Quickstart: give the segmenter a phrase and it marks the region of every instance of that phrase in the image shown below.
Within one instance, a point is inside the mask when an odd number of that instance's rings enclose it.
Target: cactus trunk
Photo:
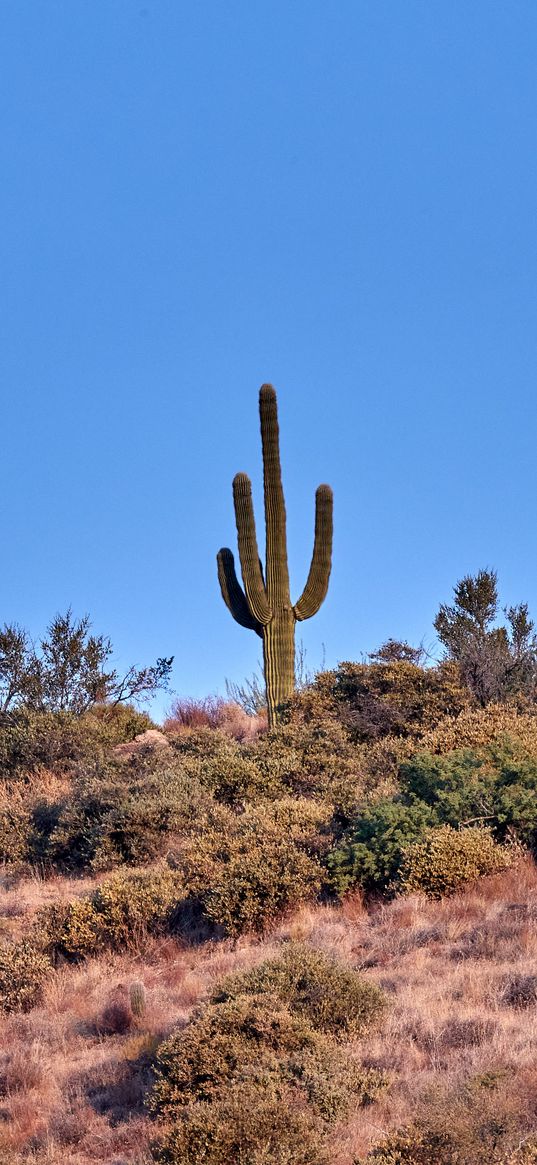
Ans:
[[[264,667],[269,723],[271,727],[277,723],[281,709],[293,694],[295,682],[295,622],[310,617],[317,612],[327,592],[331,563],[333,498],[330,486],[322,485],[317,489],[314,550],[307,582],[301,597],[293,607],[290,596],[286,533],[286,515],[281,475],[276,394],[271,385],[263,385],[260,391],[260,416],[263,458],[266,541],[266,565],[264,575],[258,550],[250,480],[243,472],[235,476],[233,487],[238,542],[244,590],[237,579],[232,551],[225,547],[217,555],[219,580],[223,598],[236,621],[257,633],[263,640]]]
[[[263,629],[263,652],[269,726],[273,727],[277,721],[281,709],[292,697],[295,685],[295,619],[291,606],[276,611],[270,622]]]

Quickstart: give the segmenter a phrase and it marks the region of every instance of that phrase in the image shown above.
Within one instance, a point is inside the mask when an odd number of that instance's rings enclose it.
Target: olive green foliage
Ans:
[[[44,981],[51,970],[50,959],[30,941],[25,940],[19,943],[15,943],[0,947],[0,1010],[7,1012],[28,1010],[40,1001]]]
[[[277,957],[266,961],[249,971],[236,974],[225,979],[213,997],[214,1002],[232,1001],[238,997],[266,992],[276,997],[320,1031],[346,1038],[362,1035],[382,1018],[386,1005],[386,997],[376,984],[323,952],[298,943],[290,943]]]
[[[356,885],[366,890],[387,889],[397,877],[405,847],[422,836],[424,831],[434,824],[434,815],[425,803],[414,801],[407,805],[398,797],[383,799],[374,805],[365,805],[342,839],[327,857],[330,887],[335,894],[341,895]]]
[[[65,614],[58,614],[52,619],[42,640],[36,646],[26,631],[15,625],[4,625],[0,630],[0,714],[8,715],[22,708],[45,712],[83,714],[97,705],[105,703],[113,707],[120,703],[142,700],[159,690],[167,688],[173,658],[159,658],[154,666],[139,669],[132,667],[122,676],[109,664],[113,650],[109,638],[91,634],[91,623],[88,615],[77,620],[69,608]]]
[[[534,626],[525,603],[505,609],[506,624],[498,626],[498,593],[496,572],[489,570],[480,570],[476,576],[467,576],[458,582],[454,589],[454,602],[452,606],[442,604],[435,620],[435,629],[450,658],[459,666],[462,678],[481,706],[522,695],[534,700],[537,681],[537,638],[534,633]]]
[[[178,1105],[188,1104],[193,1100],[215,1100],[230,1083],[251,1082],[271,1088],[277,1093],[282,1083],[302,1082],[305,1066],[311,1062],[317,1068],[331,1050],[324,1039],[316,1033],[308,1022],[295,1015],[279,1000],[267,994],[239,996],[220,1005],[207,1008],[197,1020],[164,1044],[157,1057],[158,1081],[153,1092],[153,1104],[162,1115],[173,1115]]]
[[[319,821],[313,805],[290,801],[268,806],[249,807],[239,816],[222,807],[211,815],[197,832],[187,840],[182,849],[180,863],[186,889],[200,904],[207,919],[221,927],[226,934],[235,935],[248,930],[261,931],[284,911],[317,894],[322,881],[322,870],[317,854]]]
[[[355,742],[371,742],[386,736],[417,738],[435,725],[445,716],[456,716],[470,701],[469,693],[462,683],[457,665],[447,663],[428,669],[403,659],[363,664],[344,662],[335,669],[318,675],[310,690],[296,696],[290,714],[295,718],[323,714],[337,717]]]
[[[332,889],[339,895],[356,884],[368,889],[385,888],[395,883],[400,872],[404,851],[412,844],[419,843],[430,829],[445,826],[459,827],[474,824],[487,824],[495,840],[501,842],[510,836],[533,849],[537,833],[537,761],[516,746],[516,742],[506,738],[477,752],[469,750],[455,750],[442,757],[423,753],[400,765],[398,776],[399,789],[393,796],[382,798],[376,803],[365,803],[327,859]]]
[[[217,802],[239,808],[246,802],[280,796],[285,793],[285,785],[278,770],[272,774],[262,771],[256,761],[256,752],[220,731],[203,727],[185,736],[172,737],[172,745],[178,769],[207,789]]]
[[[214,1103],[199,1103],[179,1115],[173,1127],[154,1148],[154,1159],[164,1165],[242,1165],[329,1165],[329,1158],[323,1146],[321,1123],[310,1110],[291,1107],[290,1099],[283,1093],[276,1097],[264,1093],[254,1086],[241,1084],[238,1088],[230,1088],[222,1099]]]
[[[0,801],[0,862],[15,866],[26,862],[29,856],[32,830],[30,809],[17,798],[4,795]]]
[[[522,1122],[514,1104],[514,1111],[503,1113],[498,1107],[498,1100],[494,1091],[479,1090],[469,1103],[470,1088],[466,1085],[466,1103],[450,1096],[437,1098],[436,1107],[426,1120],[419,1120],[412,1125],[389,1134],[366,1157],[357,1161],[354,1165],[534,1165],[537,1160],[537,1141],[533,1138],[526,1140],[522,1135]]]
[[[250,480],[245,473],[238,473],[232,482],[239,551],[244,591],[236,576],[233,554],[227,547],[220,550],[217,557],[218,573],[222,596],[232,615],[239,624],[257,633],[263,640],[264,670],[270,726],[277,722],[282,708],[292,695],[295,681],[295,623],[311,617],[318,611],[327,593],[331,567],[333,498],[330,487],[322,484],[316,491],[315,537],[312,561],[304,591],[295,605],[291,604],[286,537],[286,514],[281,475],[276,394],[272,386],[266,384],[261,387],[259,401],[263,456],[266,540],[266,563],[264,571],[259,558]]]
[[[129,763],[117,760],[82,766],[68,795],[55,807],[54,813],[37,805],[34,811],[35,822],[40,834],[40,856],[42,860],[65,869],[84,869],[105,870],[120,864],[134,865],[151,859],[162,853],[169,835],[181,831],[201,810],[204,800],[203,792],[196,780],[176,766],[147,749],[146,753],[136,754]]]
[[[53,959],[78,960],[107,949],[137,948],[147,933],[163,933],[173,927],[174,914],[183,896],[180,878],[175,871],[165,868],[158,871],[117,873],[105,881],[89,896],[51,905],[39,912],[35,924],[36,940]]]
[[[361,759],[343,727],[334,718],[305,724],[290,722],[282,724],[251,742],[240,743],[221,732],[205,729],[183,736],[172,737],[172,745],[178,765],[210,791],[216,800],[239,809],[248,801],[271,800],[291,795],[311,797],[324,802],[335,811],[347,811],[355,805],[361,780]]]
[[[427,831],[424,838],[411,844],[404,850],[399,879],[399,887],[403,893],[421,892],[432,898],[439,898],[459,891],[468,883],[482,876],[500,872],[511,867],[520,860],[521,850],[513,845],[499,845],[485,828],[471,827],[459,831],[448,825]]]
[[[41,768],[56,772],[71,771],[79,764],[92,763],[97,757],[104,759],[114,745],[128,741],[154,725],[148,715],[128,706],[119,706],[113,709],[96,708],[79,716],[70,711],[38,711],[22,708],[13,712],[0,723],[0,778],[25,780]]]
[[[247,991],[241,994],[239,975],[231,992],[224,982],[209,1003],[187,1028],[171,1036],[160,1048],[156,1060],[156,1081],[151,1098],[151,1109],[166,1122],[167,1130],[154,1151],[158,1160],[175,1164],[199,1160],[215,1165],[229,1161],[269,1163],[327,1162],[323,1146],[325,1126],[344,1116],[349,1107],[370,1103],[387,1084],[382,1073],[360,1065],[341,1040],[342,1024],[326,1022],[321,1032],[315,1024],[318,1008],[314,1001],[314,991],[338,992],[332,1008],[338,1018],[345,991],[336,974],[337,966],[329,960],[319,962],[314,951],[309,964],[306,949],[297,947],[287,950],[281,960],[291,991],[285,1000],[285,982],[275,974],[277,959],[258,967],[259,982],[242,978]],[[297,990],[302,968],[309,990]],[[350,980],[346,992],[351,1012],[354,998]],[[299,960],[293,972],[292,961]]]

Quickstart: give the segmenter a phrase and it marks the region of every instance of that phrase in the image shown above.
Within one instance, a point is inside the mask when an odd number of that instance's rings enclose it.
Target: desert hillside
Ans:
[[[3,715],[1,727],[0,1160],[11,1165],[109,1162],[113,1165],[466,1165],[528,1165],[537,1160],[537,723],[531,648],[523,657],[506,635],[500,654],[492,631],[471,671],[467,655],[430,664],[408,645],[391,642],[366,662],[342,664],[303,683],[271,729],[251,687],[232,700],[178,700],[161,727],[129,703],[93,700],[61,708],[21,699]]]

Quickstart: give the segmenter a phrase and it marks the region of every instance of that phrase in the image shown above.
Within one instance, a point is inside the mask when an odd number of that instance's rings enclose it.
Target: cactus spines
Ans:
[[[270,727],[277,722],[279,709],[290,697],[294,689],[295,623],[311,617],[317,612],[327,593],[331,564],[333,509],[333,494],[328,484],[319,486],[316,493],[315,538],[311,566],[303,593],[295,606],[291,603],[286,540],[286,515],[281,476],[276,392],[270,384],[261,386],[259,401],[264,474],[264,495],[266,538],[266,564],[263,572],[258,549],[250,479],[243,473],[237,474],[232,482],[239,552],[244,591],[236,575],[233,553],[227,548],[220,549],[217,558],[219,580],[223,598],[235,620],[241,625],[256,632],[263,640],[264,669]]]
[[[131,1010],[133,1014],[136,1018],[140,1018],[144,1015],[146,1007],[146,992],[144,984],[140,981],[136,981],[131,984],[129,993]]]

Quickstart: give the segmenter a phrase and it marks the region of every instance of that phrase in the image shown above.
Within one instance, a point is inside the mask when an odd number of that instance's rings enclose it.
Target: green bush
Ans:
[[[0,774],[6,779],[27,779],[40,768],[62,771],[77,761],[98,751],[101,745],[101,734],[92,730],[86,730],[80,719],[69,713],[40,713],[21,710],[7,717],[0,728]]]
[[[50,970],[50,959],[29,940],[0,947],[0,1010],[10,1012],[19,1010],[26,1011],[38,1003],[41,997],[43,984]]]
[[[404,850],[399,879],[400,890],[405,893],[424,893],[432,899],[455,893],[480,877],[500,872],[512,866],[520,860],[521,850],[517,847],[497,844],[485,828],[469,828],[459,831],[448,825],[429,831],[423,840],[411,844]]]
[[[366,806],[338,844],[328,856],[329,884],[334,894],[341,895],[357,884],[367,890],[387,888],[397,876],[405,847],[411,842],[420,838],[426,829],[435,824],[435,815],[427,804],[414,798],[406,804],[401,797],[383,799],[373,806]]]
[[[163,851],[171,835],[187,827],[210,799],[193,779],[178,771],[164,758],[149,754],[135,757],[129,762],[111,761],[83,767],[75,780],[72,791],[56,809],[55,816],[43,817],[42,808],[38,805],[34,812],[36,830],[41,839],[41,859],[64,869],[83,869],[88,867],[98,871],[125,864],[136,865],[159,856]]]
[[[280,815],[268,806],[247,809],[240,816],[222,809],[200,823],[199,831],[184,843],[180,857],[180,864],[186,888],[190,895],[199,902],[206,917],[230,935],[237,935],[249,930],[261,931],[284,911],[317,894],[321,884],[321,866],[315,854],[315,840],[311,835],[318,831],[318,824],[312,829],[311,818],[312,807],[307,804],[302,811],[310,825],[300,821],[300,807],[288,806],[288,812],[282,814],[280,805]],[[299,817],[292,823],[292,815]]]
[[[136,948],[147,933],[162,933],[172,927],[177,906],[182,897],[180,879],[173,870],[165,869],[160,871],[117,873],[102,883],[91,896],[74,900],[67,904],[59,903],[50,906],[39,912],[35,925],[36,941],[40,941],[45,951],[55,959],[78,960],[98,953],[106,949]]]
[[[156,1062],[157,1082],[153,1092],[152,1107],[162,1115],[173,1117],[178,1107],[196,1101],[211,1101],[219,1097],[231,1083],[253,1083],[263,1085],[277,1094],[283,1084],[299,1083],[308,1059],[320,1060],[328,1055],[329,1047],[323,1037],[318,1035],[307,1021],[293,1014],[276,998],[262,992],[257,995],[236,996],[218,1006],[208,1006],[197,1020],[165,1042],[160,1048]]]
[[[354,741],[367,743],[389,736],[417,738],[446,716],[456,716],[472,699],[461,681],[457,666],[447,663],[431,668],[425,668],[409,660],[393,659],[387,661],[366,663],[342,662],[335,670],[319,674],[306,692],[296,697],[291,710],[292,718],[304,719],[303,708],[307,719],[312,703],[317,717],[320,712],[330,717],[335,715]]]
[[[326,800],[334,807],[350,810],[356,803],[360,769],[358,754],[341,725],[336,720],[297,725],[290,723],[258,736],[254,741],[239,743],[222,732],[205,728],[183,735],[171,736],[171,744],[184,772],[192,776],[211,792],[217,802],[239,809],[246,804],[277,799],[291,795]]]
[[[433,756],[424,752],[399,765],[399,790],[395,795],[364,804],[328,857],[330,886],[337,895],[357,884],[366,889],[384,889],[395,882],[400,871],[404,850],[413,843],[422,841],[428,830],[444,826],[458,827],[481,821],[489,825],[495,840],[501,842],[509,835],[535,850],[537,834],[537,762],[512,741],[504,737],[477,754],[467,749],[453,751],[445,756]]]
[[[329,1157],[324,1149],[321,1123],[309,1109],[293,1108],[285,1094],[276,1097],[251,1084],[242,1084],[235,1088],[230,1088],[222,1098],[214,1103],[202,1102],[192,1106],[179,1115],[171,1130],[163,1136],[153,1150],[154,1159],[164,1165],[231,1165],[300,1165],[329,1165]]]
[[[268,799],[282,795],[284,788],[278,773],[269,774],[262,771],[257,763],[255,754],[251,755],[247,747],[221,731],[208,728],[202,728],[188,734],[172,737],[171,741],[177,761],[183,772],[209,790],[217,802],[237,808],[241,807],[244,802]]]
[[[491,766],[486,764],[484,757],[466,749],[454,751],[444,756],[435,756],[428,753],[419,753],[400,765],[398,777],[403,796],[408,799],[414,798],[425,803],[433,809],[439,823],[454,824],[476,816],[492,812],[495,774]]]
[[[162,1116],[173,1118],[181,1108],[194,1102],[215,1101],[222,1098],[230,1086],[253,1084],[275,1095],[294,1093],[296,1103],[303,1104],[305,1099],[324,1120],[331,1121],[341,1115],[352,1101],[353,1105],[369,1103],[386,1084],[383,1074],[353,1062],[334,1041],[316,1031],[304,1016],[290,1011],[276,996],[261,991],[258,995],[237,996],[220,1004],[207,1007],[196,1021],[166,1041],[160,1048],[156,1063],[157,1080],[152,1095],[152,1108]]]
[[[359,977],[341,968],[334,961],[301,947],[288,947],[281,959],[267,961],[255,972],[234,976],[218,987],[212,1000],[185,1029],[174,1034],[160,1046],[155,1062],[155,1082],[149,1106],[168,1128],[155,1151],[157,1160],[175,1165],[201,1161],[211,1165],[233,1162],[292,1165],[298,1162],[325,1162],[323,1126],[344,1116],[350,1106],[369,1104],[387,1084],[383,1073],[362,1066],[348,1053],[343,1036],[365,1029],[365,998],[358,996]],[[368,1023],[379,1011],[380,992],[369,1008]],[[342,1014],[346,1003],[349,1010],[349,1023]]]
[[[407,798],[415,797],[427,803],[434,812],[438,824],[458,825],[479,818],[488,820],[498,840],[503,840],[508,830],[515,833],[524,844],[531,846],[534,842],[537,826],[537,761],[515,740],[503,735],[495,742],[489,743],[478,752],[467,749],[453,751],[442,757],[422,753],[401,765],[399,775],[403,796]]]
[[[340,1037],[360,1036],[381,1019],[386,1007],[386,998],[376,984],[322,952],[301,944],[292,943],[282,949],[282,953],[249,971],[237,974],[225,979],[213,997],[214,1002],[230,1001],[244,995],[267,992],[277,997],[285,1006],[305,1019],[320,1031]]]
[[[112,746],[118,743],[130,740],[153,725],[151,719],[130,706],[119,708],[97,708],[83,715],[66,712],[31,711],[22,708],[5,716],[0,728],[0,776],[12,779],[27,779],[36,771],[43,768],[57,772],[71,770],[75,765],[85,761],[94,762],[97,757],[103,759]]]
[[[327,802],[336,811],[347,814],[354,810],[363,785],[362,768],[359,752],[352,744],[342,725],[336,720],[323,719],[299,724],[291,722],[260,736],[252,743],[243,747],[243,752],[257,764],[266,788],[281,788],[283,795],[290,793],[299,797],[313,797]]]

